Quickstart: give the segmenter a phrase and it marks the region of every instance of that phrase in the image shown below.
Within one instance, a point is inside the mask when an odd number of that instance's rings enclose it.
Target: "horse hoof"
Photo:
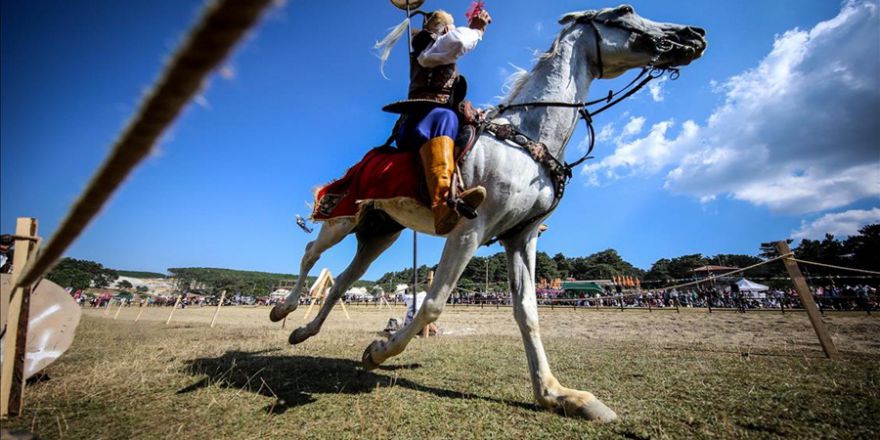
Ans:
[[[288,340],[291,345],[295,345],[303,342],[307,339],[313,335],[309,334],[306,328],[301,327],[294,330],[290,335]]]
[[[381,363],[375,361],[372,355],[373,350],[376,345],[383,342],[375,339],[365,350],[362,357],[362,365],[365,370],[370,371],[376,369]]]
[[[588,393],[583,393],[589,395],[586,399],[579,395],[575,396],[570,396],[562,405],[562,410],[566,416],[582,418],[599,423],[607,423],[616,421],[618,418],[617,414],[598,399]]]
[[[293,310],[286,310],[286,307],[280,304],[273,306],[270,312],[269,319],[270,317],[271,322],[278,322],[282,320],[287,317],[287,315]]]

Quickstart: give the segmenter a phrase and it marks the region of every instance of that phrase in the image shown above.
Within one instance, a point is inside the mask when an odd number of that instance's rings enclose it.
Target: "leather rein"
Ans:
[[[502,104],[497,107],[496,117],[509,109],[528,107],[550,107],[577,108],[579,116],[584,121],[589,134],[589,142],[587,152],[573,163],[564,162],[552,155],[546,145],[531,139],[509,123],[501,124],[490,122],[484,122],[481,128],[489,132],[499,140],[513,142],[526,151],[533,159],[547,170],[553,179],[554,193],[554,201],[547,211],[526,220],[485,243],[488,246],[506,237],[516,234],[547,215],[557,207],[573,174],[572,170],[590,158],[595,145],[595,131],[593,125],[593,117],[636,93],[651,81],[668,73],[670,80],[677,80],[680,74],[678,68],[653,66],[655,61],[664,53],[681,44],[664,38],[658,38],[639,29],[631,28],[606,19],[601,20],[591,18],[580,21],[588,21],[594,31],[595,41],[597,78],[604,78],[604,65],[602,61],[601,48],[602,37],[596,23],[619,28],[635,33],[647,38],[654,43],[655,54],[650,64],[642,69],[633,80],[616,92],[611,91],[603,98],[589,101],[573,102],[542,101],[524,102],[512,104]],[[588,107],[605,104],[591,112]]]

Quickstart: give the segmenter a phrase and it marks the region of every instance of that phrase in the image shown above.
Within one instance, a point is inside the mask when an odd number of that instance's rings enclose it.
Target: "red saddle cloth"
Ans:
[[[320,221],[339,217],[354,216],[359,212],[359,201],[397,198],[404,197],[420,200],[419,191],[423,179],[420,172],[420,160],[416,151],[408,152],[385,146],[375,148],[369,151],[362,160],[350,168],[343,177],[316,190],[312,219]]]

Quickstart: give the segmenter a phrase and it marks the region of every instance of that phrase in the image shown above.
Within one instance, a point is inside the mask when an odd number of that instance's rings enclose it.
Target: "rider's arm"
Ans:
[[[460,57],[474,48],[481,39],[483,32],[478,30],[467,27],[457,27],[438,38],[431,46],[427,48],[419,55],[418,60],[419,64],[426,68],[430,68],[442,65],[455,63]]]

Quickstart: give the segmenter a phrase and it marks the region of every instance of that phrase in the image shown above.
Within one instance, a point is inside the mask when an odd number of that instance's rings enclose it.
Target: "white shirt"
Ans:
[[[482,32],[466,27],[457,27],[439,37],[436,41],[421,52],[417,59],[420,65],[426,68],[431,68],[443,65],[455,63],[458,59],[466,53],[472,50],[482,38]]]

